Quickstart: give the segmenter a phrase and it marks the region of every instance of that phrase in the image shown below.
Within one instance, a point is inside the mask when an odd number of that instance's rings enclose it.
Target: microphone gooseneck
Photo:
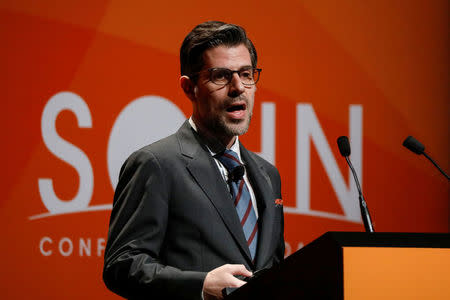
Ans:
[[[368,208],[362,192],[358,178],[353,166],[349,158],[350,152],[351,154],[351,149],[349,141],[347,136],[342,136],[337,139],[338,148],[341,154],[346,160],[351,170],[358,190],[359,196],[359,202],[361,214],[366,232],[374,232],[374,230],[372,222]]]
[[[409,136],[404,140],[403,145],[405,147],[411,151],[419,155],[423,154],[449,181],[450,179],[450,178],[441,168],[424,150],[425,150],[425,146],[413,137]]]

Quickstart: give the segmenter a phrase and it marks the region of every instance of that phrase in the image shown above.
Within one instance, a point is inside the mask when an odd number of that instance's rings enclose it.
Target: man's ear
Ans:
[[[185,94],[191,101],[195,101],[196,99],[196,86],[192,80],[187,76],[184,75],[180,77],[180,85],[183,90]]]

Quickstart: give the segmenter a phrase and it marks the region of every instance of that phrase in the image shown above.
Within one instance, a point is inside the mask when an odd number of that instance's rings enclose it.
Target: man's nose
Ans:
[[[245,88],[238,74],[236,73],[234,73],[229,84],[229,91],[228,93],[230,97],[236,97],[243,93],[245,90]]]

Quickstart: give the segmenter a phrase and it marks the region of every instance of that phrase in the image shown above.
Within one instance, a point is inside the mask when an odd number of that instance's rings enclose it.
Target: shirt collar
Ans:
[[[239,144],[239,139],[237,135],[235,141],[233,144],[229,149],[237,153],[240,160],[241,161],[242,161],[241,156]],[[191,116],[188,121],[194,131],[198,133],[197,127],[192,118],[192,116]],[[217,153],[213,152],[207,145],[205,145],[209,151],[212,156],[214,156],[219,153]]]

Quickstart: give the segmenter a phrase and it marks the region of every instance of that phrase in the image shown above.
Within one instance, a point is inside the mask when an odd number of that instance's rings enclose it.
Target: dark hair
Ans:
[[[180,59],[181,75],[191,76],[202,69],[204,63],[203,60],[203,54],[206,50],[217,47],[221,45],[228,46],[236,46],[242,44],[246,46],[250,54],[252,66],[256,68],[257,62],[257,55],[256,50],[253,44],[246,34],[245,30],[241,27],[237,25],[224,23],[219,21],[207,21],[196,26],[185,38],[180,49]]]

